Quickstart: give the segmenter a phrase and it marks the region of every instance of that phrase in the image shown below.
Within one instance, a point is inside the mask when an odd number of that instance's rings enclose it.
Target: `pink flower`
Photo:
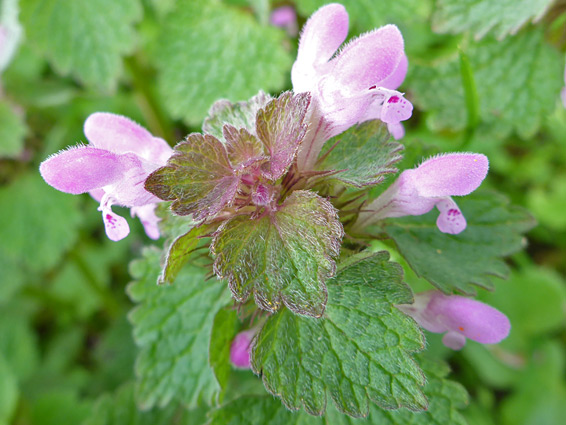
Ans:
[[[304,27],[300,38],[297,58],[292,69],[293,88],[295,92],[311,92],[313,100],[311,104],[310,130],[302,145],[298,155],[298,164],[300,171],[312,168],[325,141],[360,122],[373,119],[380,119],[389,125],[392,134],[396,137],[401,137],[403,132],[400,122],[411,117],[413,106],[396,89],[405,78],[408,64],[404,51],[404,42],[400,32],[396,26],[388,25],[368,33],[348,43],[336,56],[335,54],[348,35],[348,14],[341,4],[331,4],[321,8],[313,14]]]
[[[270,18],[270,24],[285,29],[289,35],[293,37],[297,35],[298,31],[297,20],[297,16],[295,10],[292,6],[287,5],[276,8],[272,12]]]
[[[417,168],[403,171],[396,181],[382,194],[362,211],[354,227],[361,228],[386,218],[425,214],[436,206],[440,212],[437,222],[437,226],[441,232],[452,234],[458,234],[466,228],[467,223],[456,203],[452,200],[451,196],[464,196],[478,188],[487,175],[489,165],[487,157],[481,154],[467,153],[452,153],[433,157],[425,161]]]
[[[233,365],[238,368],[243,369],[249,369],[251,366],[250,362],[251,346],[251,342],[253,338],[257,332],[258,328],[252,328],[252,329],[238,333],[234,339],[231,345],[230,350],[230,360]]]
[[[485,344],[497,344],[508,336],[511,326],[508,318],[498,310],[484,303],[461,296],[453,295],[446,295],[439,291],[433,290],[415,295],[415,303],[408,305],[398,305],[397,308],[413,318],[421,327],[435,333],[442,333],[446,332],[442,340],[447,347],[459,351],[466,343],[466,338]]]
[[[159,220],[154,212],[156,203],[162,201],[144,189],[144,182],[148,175],[158,168],[165,165],[173,150],[164,140],[153,136],[144,128],[125,117],[109,113],[94,113],[87,118],[84,125],[84,132],[90,144],[75,146],[50,157],[40,165],[40,172],[45,181],[56,189],[67,193],[78,194],[88,192],[99,202],[107,236],[114,241],[121,240],[129,234],[129,227],[126,220],[112,212],[111,205],[119,205],[131,208],[131,215],[139,217],[148,236],[156,240],[159,236],[157,224]]]

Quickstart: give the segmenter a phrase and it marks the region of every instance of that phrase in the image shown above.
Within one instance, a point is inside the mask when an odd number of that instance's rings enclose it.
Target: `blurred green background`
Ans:
[[[133,305],[124,291],[129,279],[128,264],[150,242],[137,220],[130,220],[131,236],[117,243],[107,240],[95,201],[86,195],[74,196],[60,193],[43,182],[37,170],[41,161],[67,146],[85,142],[82,123],[95,110],[127,115],[174,145],[190,131],[198,131],[210,105],[217,99],[245,100],[261,89],[276,94],[291,87],[290,70],[296,53],[297,37],[269,24],[270,11],[283,4],[297,7],[299,28],[308,16],[325,2],[318,0],[277,1],[259,0],[2,0],[0,26],[11,39],[0,38],[0,371],[0,424],[4,424],[175,423],[173,417],[134,412],[131,384],[136,353],[127,316]],[[483,187],[496,189],[532,212],[538,222],[525,241],[525,251],[510,257],[511,274],[493,293],[481,292],[478,297],[508,314],[513,325],[511,336],[500,345],[487,347],[470,341],[461,353],[444,349],[438,335],[427,334],[430,351],[450,361],[454,379],[463,383],[472,397],[465,414],[470,424],[539,425],[564,423],[566,415],[566,107],[559,98],[564,79],[566,40],[566,2],[547,0],[344,0],[350,15],[351,37],[387,23],[397,24],[404,35],[410,66],[407,78],[401,89],[416,107],[412,118],[405,124],[406,167],[412,166],[431,153],[461,150],[485,153],[492,166]],[[418,289],[427,286],[409,273],[406,279]],[[202,423],[202,417],[193,412],[188,423]],[[117,410],[118,400],[133,409]],[[119,214],[128,216],[126,209],[116,209]]]

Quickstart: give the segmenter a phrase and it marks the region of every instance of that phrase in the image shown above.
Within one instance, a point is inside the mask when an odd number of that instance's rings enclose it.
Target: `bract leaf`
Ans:
[[[203,124],[203,132],[210,134],[222,141],[224,140],[223,127],[227,124],[231,125],[237,129],[244,128],[250,133],[255,134],[256,113],[267,104],[273,98],[269,95],[261,91],[247,101],[241,102],[233,103],[228,100],[220,100],[215,102],[210,109],[208,115]]]
[[[328,284],[329,299],[324,317],[317,319],[296,316],[286,309],[270,317],[256,338],[252,351],[252,369],[261,376],[268,391],[279,397],[290,410],[297,410],[304,407],[309,414],[320,415],[325,411],[328,393],[340,411],[355,417],[368,416],[370,400],[386,409],[395,409],[403,406],[413,410],[426,409],[427,401],[420,388],[425,382],[424,375],[409,354],[424,348],[424,339],[416,323],[399,311],[394,305],[412,302],[412,292],[402,281],[402,267],[389,261],[389,253],[383,252],[355,257],[346,264]]]
[[[400,152],[404,146],[391,140],[386,125],[377,120],[372,120],[355,126],[327,142],[328,149],[321,154],[322,162],[316,167],[320,170],[327,170],[342,171],[330,177],[343,183],[357,187],[379,184],[383,180],[385,174],[398,172],[392,165],[402,159]]]
[[[270,161],[264,168],[266,177],[272,180],[276,180],[284,174],[292,162],[307,130],[307,125],[304,121],[311,98],[308,92],[295,95],[291,92],[285,92],[276,99],[272,100],[263,108],[258,111],[256,122],[256,130],[258,137],[264,145],[270,157]]]
[[[237,301],[244,302],[252,292],[256,302],[260,308],[274,312],[284,305],[296,313],[317,317],[321,316],[324,310],[327,296],[325,281],[335,273],[334,257],[338,257],[343,230],[333,206],[327,201],[310,191],[295,191],[285,201],[278,210],[267,214],[258,219],[252,219],[248,216],[239,216],[228,221],[216,232],[210,249],[215,257],[214,270],[218,278],[227,278],[234,297]]]
[[[503,258],[523,248],[524,244],[523,233],[534,227],[535,221],[524,209],[508,206],[508,199],[492,191],[470,195],[457,201],[467,221],[467,228],[462,233],[455,235],[440,232],[436,226],[437,211],[420,216],[412,216],[386,220],[384,230],[396,243],[401,253],[415,272],[445,293],[460,292],[466,294],[475,294],[474,285],[493,290],[492,276],[506,278],[510,271]]]
[[[159,284],[167,283],[172,284],[184,265],[188,262],[198,245],[199,239],[210,231],[211,231],[211,226],[203,225],[191,229],[190,231],[176,238],[171,244],[168,250],[165,260],[165,264],[157,282]]]
[[[216,214],[224,207],[231,204],[235,196],[239,183],[239,179],[234,172],[230,163],[225,147],[219,140],[212,136],[192,133],[186,139],[175,146],[174,153],[165,166],[153,172],[146,180],[145,186],[147,190],[164,200],[173,201],[171,208],[177,215],[185,215],[192,214],[196,221]]]
[[[131,299],[138,304],[129,314],[129,319],[133,326],[134,339],[140,350],[135,366],[137,381],[136,398],[141,409],[149,409],[154,406],[165,407],[172,399],[193,409],[202,400],[210,404],[220,389],[208,361],[208,350],[213,319],[219,309],[229,303],[229,298],[225,283],[215,280],[207,280],[204,268],[186,267],[179,273],[175,285],[155,285],[156,280],[161,270],[160,262],[161,252],[154,248],[148,248],[143,253],[144,257],[131,263],[130,272],[136,280],[128,286],[127,291]]]
[[[252,134],[244,128],[237,129],[229,124],[225,124],[223,130],[224,135],[226,142],[226,147],[230,161],[236,169],[243,169],[255,163],[258,163],[266,160],[262,143]]]

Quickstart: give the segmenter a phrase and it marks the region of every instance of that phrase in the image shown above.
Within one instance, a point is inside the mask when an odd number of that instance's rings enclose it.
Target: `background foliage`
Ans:
[[[13,60],[0,77],[0,424],[162,424],[332,423],[342,420],[331,407],[325,419],[290,414],[268,395],[251,372],[230,371],[212,362],[215,380],[203,356],[202,364],[182,362],[192,349],[206,354],[214,316],[212,360],[226,355],[223,326],[232,330],[239,326],[232,310],[221,309],[228,297],[223,285],[185,288],[180,292],[158,291],[154,284],[160,261],[155,248],[141,248],[150,243],[135,219],[130,223],[135,232],[119,243],[107,241],[93,199],[62,194],[43,183],[37,171],[40,161],[66,146],[85,141],[81,125],[91,112],[107,111],[129,116],[173,144],[190,131],[198,131],[211,103],[220,97],[240,102],[262,90],[276,94],[290,87],[290,70],[296,50],[297,39],[268,24],[270,10],[284,2],[255,0],[19,0],[24,38]],[[484,236],[486,261],[468,275],[496,288],[493,293],[477,287],[478,297],[507,313],[514,325],[510,338],[490,348],[471,342],[458,354],[443,348],[438,335],[426,334],[432,356],[447,360],[453,371],[449,379],[461,382],[470,395],[469,406],[459,414],[451,408],[465,405],[466,397],[460,386],[443,378],[449,371],[435,363],[426,367],[432,377],[423,391],[440,395],[426,423],[465,423],[482,425],[561,424],[566,412],[566,260],[566,109],[560,101],[566,45],[566,3],[562,0],[513,1],[465,0],[343,0],[351,19],[351,36],[389,22],[399,26],[404,35],[410,65],[408,78],[401,88],[417,108],[406,126],[404,167],[411,167],[428,155],[442,151],[468,150],[487,154],[492,167],[483,187],[505,192],[514,203],[528,208],[540,223],[522,241],[494,240],[492,232]],[[390,415],[372,407],[369,418],[377,424],[420,422],[409,410]],[[490,250],[498,253],[520,243],[528,247],[504,264],[490,263]],[[325,1],[296,0],[300,24]],[[431,286],[410,272],[404,279],[417,291]],[[189,268],[182,271],[175,285],[201,278]],[[16,0],[2,0],[2,23],[7,9],[19,6]],[[222,407],[205,417],[210,400],[223,401]],[[485,278],[511,269],[509,280]],[[229,380],[238,380],[237,394],[226,390]],[[481,196],[473,208],[485,212],[483,205]],[[195,385],[178,378],[185,375],[194,377]],[[453,252],[454,261],[466,261]],[[135,410],[136,401],[145,411]],[[401,240],[407,234],[391,235]]]

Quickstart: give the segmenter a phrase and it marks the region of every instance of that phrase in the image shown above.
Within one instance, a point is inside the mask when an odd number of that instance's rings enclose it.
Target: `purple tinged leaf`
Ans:
[[[227,278],[234,297],[238,302],[244,302],[253,293],[257,305],[264,310],[274,312],[284,305],[297,314],[319,317],[323,314],[327,299],[326,280],[334,275],[336,267],[334,260],[339,254],[343,230],[335,209],[329,202],[310,191],[294,191],[277,210],[253,220],[248,216],[239,216],[224,223],[215,234],[211,246],[211,251],[215,257],[214,270],[218,278]]]
[[[127,168],[128,162],[121,156],[106,150],[84,146],[70,148],[50,157],[40,165],[40,172],[45,181],[56,189],[66,193],[81,194],[116,182],[121,179]]]
[[[300,144],[305,136],[307,125],[304,121],[311,100],[309,92],[295,95],[291,92],[285,92],[276,99],[272,100],[262,109],[257,113],[256,129],[257,135],[264,145],[270,157],[270,161],[263,166],[265,175],[269,180],[278,180],[288,169],[295,157]]]
[[[241,170],[255,163],[259,163],[267,159],[263,151],[263,145],[254,135],[248,132],[245,128],[237,129],[231,125],[227,124],[223,127],[224,140],[226,141],[226,148],[230,162],[236,170],[240,169]]]
[[[227,100],[220,100],[214,103],[209,112],[209,116],[204,120],[203,127],[203,132],[211,135],[224,142],[223,126],[227,124],[239,129],[244,128],[250,133],[255,135],[255,125],[257,112],[267,104],[273,98],[269,95],[261,91],[249,100],[244,102],[232,103]]]
[[[162,200],[173,201],[171,208],[177,215],[186,215],[193,214],[195,220],[202,220],[215,215],[225,207],[231,205],[238,189],[239,179],[233,170],[224,146],[219,140],[212,136],[193,133],[175,147],[174,154],[169,160],[166,166],[155,171],[146,179],[145,189],[154,194]]]
[[[446,295],[439,291],[429,291],[422,293],[416,294],[414,304],[397,306],[400,310],[414,318],[420,326],[432,332],[439,333],[446,333],[443,339],[443,343],[450,348],[457,350],[463,348],[467,338],[485,344],[497,344],[508,336],[511,326],[509,320],[504,314],[492,307],[479,301],[456,295]]]

